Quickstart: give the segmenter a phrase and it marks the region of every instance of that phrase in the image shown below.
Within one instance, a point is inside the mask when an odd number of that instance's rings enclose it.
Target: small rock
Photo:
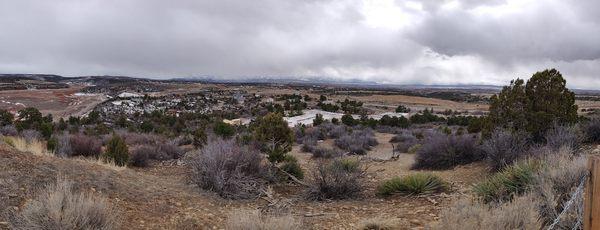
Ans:
[[[411,224],[420,225],[421,225],[421,221],[416,219],[412,219],[409,221]]]

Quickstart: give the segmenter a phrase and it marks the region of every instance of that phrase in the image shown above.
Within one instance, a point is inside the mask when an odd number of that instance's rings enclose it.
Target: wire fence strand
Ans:
[[[576,205],[577,210],[584,210],[583,209],[583,192],[586,180],[587,180],[587,175],[584,175],[575,191],[572,193],[570,198],[563,207],[563,209],[553,222],[546,230],[553,230],[560,222],[562,218],[571,208],[576,201],[578,201]],[[571,229],[576,230],[580,228],[583,217],[583,213],[580,211],[577,214],[577,221],[575,225]]]

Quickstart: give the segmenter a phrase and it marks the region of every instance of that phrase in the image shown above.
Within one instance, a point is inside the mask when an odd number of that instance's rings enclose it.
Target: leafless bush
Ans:
[[[479,203],[475,201],[461,200],[452,205],[452,207],[442,212],[440,221],[432,228],[435,229],[453,230],[474,229],[499,230],[512,229],[541,229],[541,225],[538,219],[539,217],[535,208],[536,200],[530,196],[518,197],[513,201],[494,206]]]
[[[138,146],[131,151],[129,159],[129,164],[136,167],[144,167],[148,166],[148,161],[150,158],[151,154],[155,155],[157,150],[153,147],[147,146]]]
[[[193,142],[193,137],[190,135],[182,135],[175,137],[172,141],[172,143],[176,144],[177,146],[186,145],[191,145]]]
[[[297,143],[298,144],[302,144],[302,140],[304,139],[305,126],[304,128],[303,126],[298,124],[299,125],[294,126],[293,130],[295,139]]]
[[[290,214],[278,216],[270,216],[262,214],[259,210],[239,210],[231,213],[228,217],[226,227],[227,229],[246,230],[298,230],[305,229],[300,221],[295,218]]]
[[[28,142],[34,141],[35,140],[40,140],[42,136],[39,131],[33,130],[23,130],[20,135],[22,137]]]
[[[555,153],[546,155],[544,166],[538,173],[534,179],[534,185],[532,189],[532,194],[539,198],[539,202],[536,206],[539,210],[541,220],[545,226],[549,225],[556,218],[563,209],[566,202],[572,198],[571,196],[579,185],[583,177],[587,174],[586,165],[587,159],[582,156],[573,156],[572,150],[566,147],[563,147]],[[570,229],[577,221],[577,217],[583,214],[581,209],[583,200],[582,196],[578,196],[573,205],[562,218],[556,229]]]
[[[362,130],[356,130],[350,134],[344,135],[334,141],[335,145],[341,149],[345,150],[351,153],[361,155],[366,154],[366,151],[372,150],[372,147],[377,145],[378,143],[374,136],[372,130],[368,129]]]
[[[37,229],[41,230],[50,229],[97,229],[99,230],[119,229],[118,214],[110,205],[107,200],[96,196],[92,194],[73,192],[72,183],[59,179],[55,185],[49,186],[40,192],[36,198],[26,203],[21,212],[11,218],[11,224],[13,229],[19,229],[28,230]]]
[[[100,156],[101,152],[102,144],[100,141],[93,137],[87,136],[83,134],[77,134],[70,137],[70,145],[72,152],[72,156],[96,157],[96,158]]]
[[[398,134],[391,139],[390,142],[392,143],[396,143],[395,149],[399,152],[408,152],[409,149],[417,144],[419,144],[419,140],[413,135],[411,133],[405,132],[401,132],[403,133]]]
[[[477,143],[477,139],[470,135],[453,136],[439,135],[427,140],[421,148],[416,152],[415,162],[412,167],[414,169],[448,169],[458,165],[466,164],[477,161],[482,160],[484,157]]]
[[[158,146],[158,152],[160,154],[153,159],[161,160],[176,159],[177,159],[181,158],[184,154],[185,152],[174,142],[170,141],[166,141],[163,143],[159,143]]]
[[[17,136],[18,134],[18,132],[14,125],[8,125],[0,127],[0,134],[6,136]]]
[[[223,197],[233,199],[241,199],[257,197],[263,184],[263,180],[260,175],[264,172],[260,154],[255,150],[239,146],[232,140],[227,140],[217,139],[215,140],[210,140],[201,150],[191,154],[188,160],[188,164],[191,169],[191,178],[200,188],[216,192]]]
[[[332,123],[333,127],[328,131],[327,136],[330,138],[338,138],[346,134],[347,133],[347,129],[346,126],[342,125],[333,125]]]
[[[301,150],[305,152],[311,152],[311,153],[316,149],[318,144],[317,145],[317,140],[312,138],[307,137],[306,136],[302,142],[302,145]]]
[[[68,157],[73,155],[73,151],[71,147],[71,139],[69,133],[64,133],[66,134],[61,134],[56,136],[57,141],[57,145],[55,150],[55,154],[58,156],[63,157]]]
[[[555,125],[552,129],[548,130],[545,136],[546,142],[547,145],[555,149],[559,149],[564,146],[575,150],[579,149],[582,141],[582,136],[579,131],[575,126],[565,126]]]
[[[486,158],[493,170],[499,170],[512,163],[516,160],[526,155],[530,144],[530,137],[526,133],[520,132],[514,133],[506,130],[498,129],[493,132],[489,138],[484,141],[482,148]]]
[[[336,148],[332,148],[316,147],[311,152],[314,158],[330,158],[339,157],[343,155],[343,152]]]
[[[391,138],[390,141],[392,143],[409,142],[416,142],[416,137],[410,133],[404,132],[399,134],[398,134]]]
[[[585,123],[582,127],[583,132],[585,141],[587,142],[596,143],[600,142],[600,118],[594,118],[589,121]]]
[[[307,199],[312,200],[324,200],[331,199],[335,200],[344,199],[355,198],[361,195],[364,189],[364,171],[358,163],[359,162],[348,163],[348,161],[337,159],[330,162],[320,161],[316,166],[313,172],[313,176],[307,194]]]
[[[400,134],[404,132],[405,130],[405,129],[397,127],[387,126],[378,125],[375,129],[377,130],[377,132],[383,133],[396,134]]]
[[[160,136],[153,134],[141,133],[137,133],[122,131],[118,131],[117,134],[123,138],[127,144],[131,146],[136,145],[153,145],[165,141]]]

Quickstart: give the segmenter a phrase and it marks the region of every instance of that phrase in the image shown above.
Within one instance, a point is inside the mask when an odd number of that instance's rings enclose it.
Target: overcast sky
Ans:
[[[67,76],[88,75],[124,75],[145,77],[212,76],[235,78],[246,76],[321,76],[343,79],[355,78],[385,83],[412,84],[505,84],[512,78],[527,78],[538,69],[557,68],[567,78],[570,87],[600,89],[600,0],[538,0],[457,0],[453,1],[435,0],[412,1],[386,0],[183,0],[176,1],[152,0],[0,0],[0,73],[53,73]]]

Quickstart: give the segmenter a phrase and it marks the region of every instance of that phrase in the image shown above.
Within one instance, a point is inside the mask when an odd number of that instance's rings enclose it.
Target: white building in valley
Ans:
[[[322,110],[313,109],[311,110],[304,110],[302,115],[291,117],[283,117],[288,123],[288,127],[293,127],[299,124],[303,124],[309,126],[313,125],[313,120],[315,119],[317,114],[321,114],[324,120],[330,120],[334,118],[341,120],[343,113],[337,113],[324,111]],[[383,116],[387,115],[391,117],[404,117],[409,118],[409,113],[403,113],[387,112],[385,113],[370,115],[367,116],[376,120],[380,120]],[[360,115],[352,115],[354,119],[360,119]]]

